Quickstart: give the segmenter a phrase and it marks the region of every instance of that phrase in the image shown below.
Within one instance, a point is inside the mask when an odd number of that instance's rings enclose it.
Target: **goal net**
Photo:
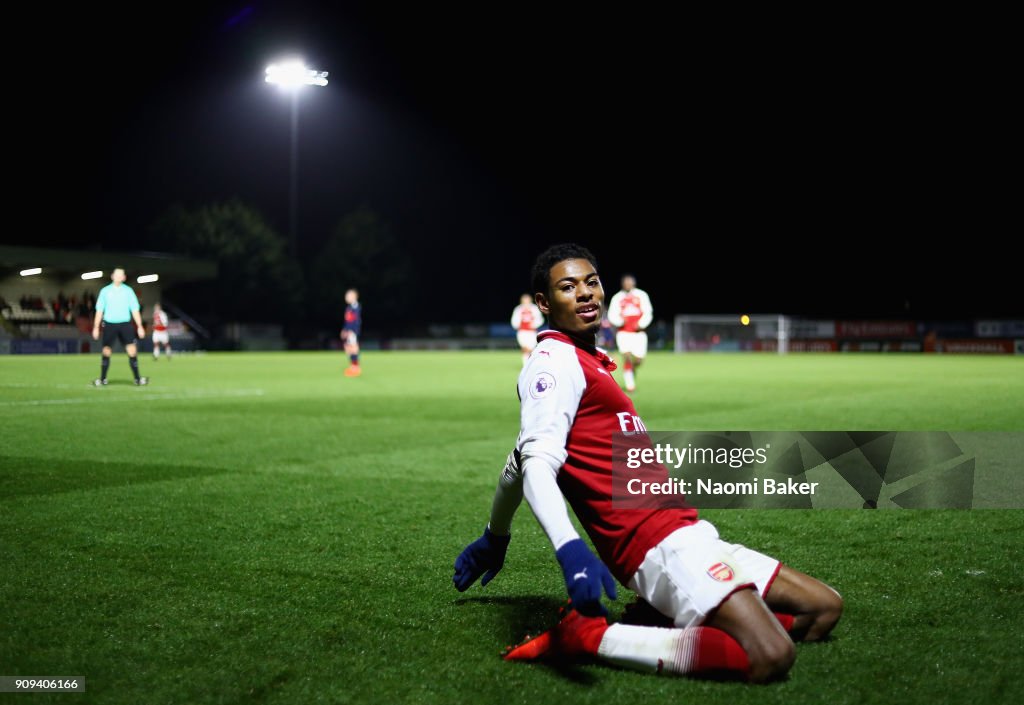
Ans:
[[[676,315],[674,322],[674,349],[676,353],[703,351],[723,352],[736,351],[761,351],[785,354],[789,348],[791,321],[788,316],[759,314],[753,315]]]

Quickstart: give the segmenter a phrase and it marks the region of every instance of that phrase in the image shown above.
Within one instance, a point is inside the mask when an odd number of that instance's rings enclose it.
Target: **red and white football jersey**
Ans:
[[[651,509],[622,509],[612,505],[612,434],[642,432],[646,430],[631,401],[611,375],[616,364],[598,348],[581,346],[559,331],[545,331],[539,335],[540,342],[519,376],[518,389],[521,405],[521,428],[518,445],[524,464],[532,457],[542,458],[550,467],[559,467],[558,485],[589,536],[601,558],[620,582],[627,584],[650,549],[678,528],[696,523],[698,512],[681,501],[678,507]]]
[[[167,314],[163,311],[158,312],[154,312],[152,326],[152,331],[166,331],[167,329],[168,319]]]
[[[532,331],[536,330],[544,323],[544,319],[539,307],[532,303],[524,305],[522,304],[516,306],[513,311],[511,319],[511,326],[518,331]]]
[[[628,292],[622,290],[615,294],[608,305],[608,319],[611,324],[625,332],[636,332],[647,328],[653,320],[653,309],[648,295],[641,289],[635,288]]]

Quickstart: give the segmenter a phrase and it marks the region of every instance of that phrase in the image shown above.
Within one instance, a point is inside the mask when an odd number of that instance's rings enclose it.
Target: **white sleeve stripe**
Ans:
[[[641,291],[640,294],[641,309],[643,314],[639,323],[639,327],[643,329],[647,328],[651,323],[653,319],[653,309],[649,297],[646,292]]]
[[[531,508],[556,551],[566,543],[579,537],[569,517],[567,508],[556,479],[555,471],[537,458],[524,461],[523,469],[524,477],[524,494]]]
[[[621,316],[621,291],[613,296],[607,308],[607,316],[610,323],[616,327],[621,327],[624,322]]]
[[[586,385],[585,379],[573,346],[560,341],[547,339],[541,342],[520,375],[518,389],[521,401],[521,425],[519,446],[524,462],[528,458],[541,458],[557,472],[567,458],[566,441]]]

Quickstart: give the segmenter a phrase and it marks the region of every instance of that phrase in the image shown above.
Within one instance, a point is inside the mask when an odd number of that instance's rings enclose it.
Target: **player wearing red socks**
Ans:
[[[635,373],[647,355],[648,343],[646,329],[653,320],[653,310],[648,294],[637,287],[635,277],[627,273],[622,278],[622,289],[613,296],[607,308],[607,317],[610,324],[616,328],[616,346],[623,358],[623,375],[626,391],[632,392],[636,390]]]
[[[820,639],[829,634],[843,611],[841,597],[828,586],[742,545],[725,543],[711,524],[698,518],[697,510],[682,503],[645,511],[618,508],[612,504],[611,447],[613,433],[647,431],[630,400],[610,376],[616,364],[593,345],[603,314],[604,294],[593,255],[578,245],[557,245],[542,253],[533,269],[535,299],[550,325],[520,376],[521,428],[515,451],[510,454],[496,490],[489,523],[482,536],[465,548],[455,562],[454,586],[464,591],[482,574],[485,586],[503,566],[512,518],[524,496],[553,545],[570,598],[569,608],[556,627],[508,652],[507,660],[592,657],[638,670],[707,676],[727,675],[762,683],[785,676],[795,660],[794,639]],[[625,622],[608,625],[602,596],[616,597],[615,579],[636,592],[642,601]],[[571,524],[564,499],[568,500],[598,552],[596,557]]]

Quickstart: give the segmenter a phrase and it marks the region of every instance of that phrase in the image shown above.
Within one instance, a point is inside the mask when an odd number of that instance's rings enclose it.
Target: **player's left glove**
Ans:
[[[617,598],[615,582],[609,570],[599,558],[593,554],[582,539],[577,538],[565,543],[555,554],[561,566],[572,605],[577,611],[587,616],[607,615],[607,609],[601,604],[602,590],[612,600]]]
[[[502,568],[511,536],[502,536],[492,533],[488,527],[484,531],[483,535],[465,548],[455,561],[453,581],[456,588],[461,592],[467,590],[482,573],[481,586],[486,586]]]

